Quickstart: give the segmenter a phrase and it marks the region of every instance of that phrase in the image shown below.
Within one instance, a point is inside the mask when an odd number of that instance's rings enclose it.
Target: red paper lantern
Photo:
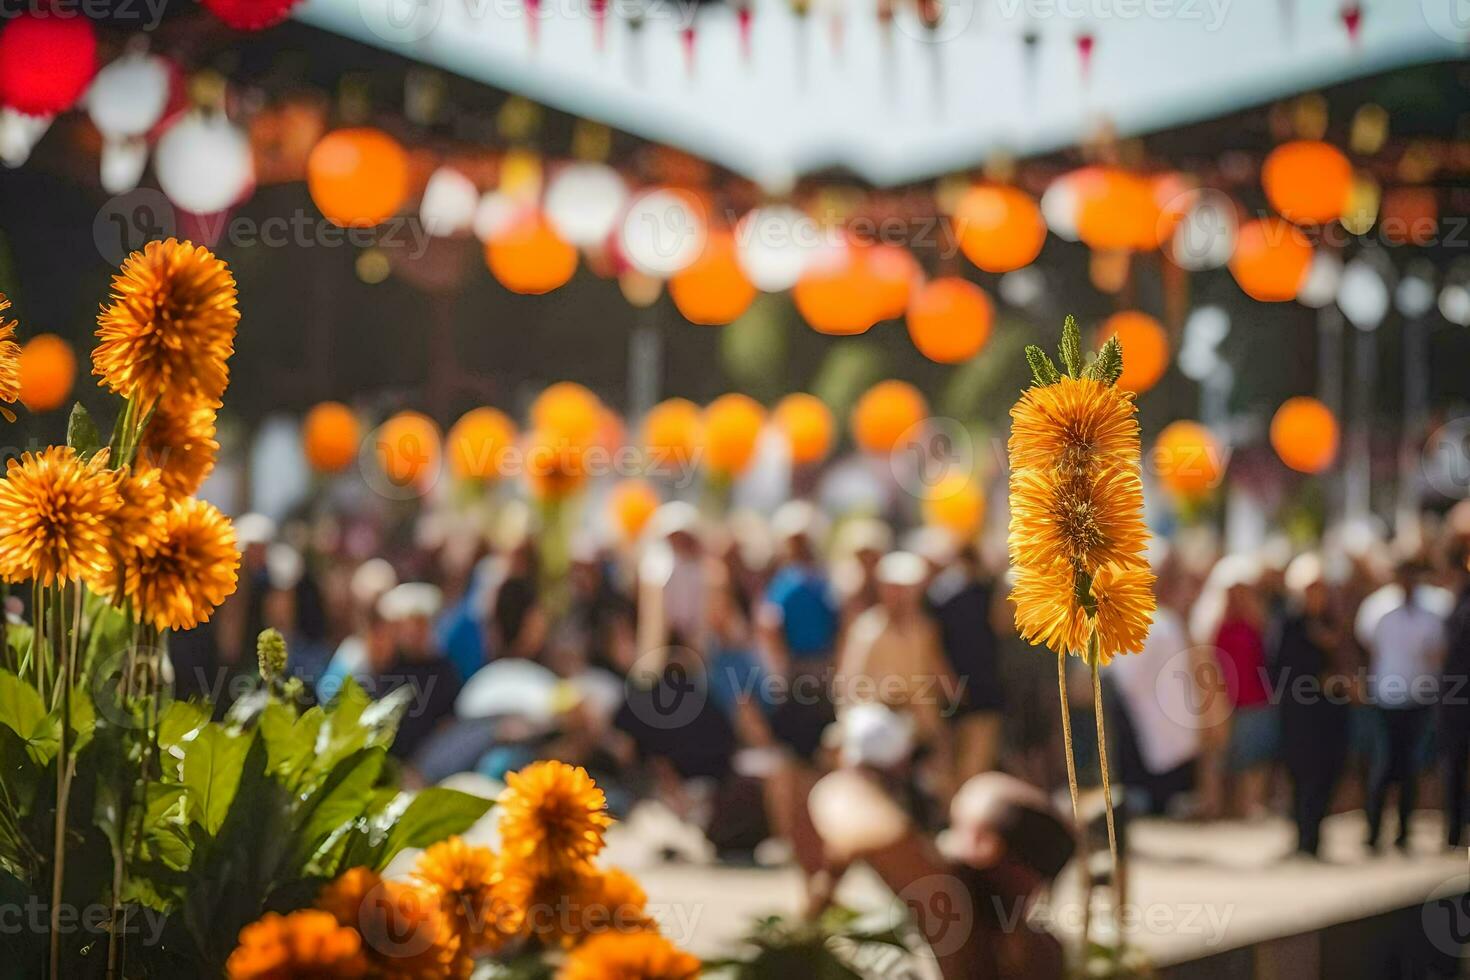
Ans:
[[[0,104],[30,116],[50,116],[71,108],[83,94],[97,70],[96,36],[91,21],[83,17],[42,16],[36,13],[25,13],[16,17],[0,33]]]
[[[298,0],[201,0],[202,4],[229,27],[243,31],[257,31],[274,25],[284,20]]]

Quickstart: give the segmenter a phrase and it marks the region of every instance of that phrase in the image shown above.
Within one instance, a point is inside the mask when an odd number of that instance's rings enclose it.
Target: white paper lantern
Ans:
[[[420,204],[420,219],[426,231],[435,237],[449,237],[471,230],[481,197],[473,182],[462,172],[452,167],[441,166],[431,176],[425,188]]]
[[[1416,319],[1423,317],[1434,307],[1436,299],[1435,287],[1433,283],[1434,266],[1427,262],[1414,262],[1399,283],[1395,293],[1395,308],[1407,318]]]
[[[557,171],[551,179],[545,196],[544,207],[547,218],[560,236],[569,243],[584,248],[603,244],[615,226],[627,202],[628,190],[622,177],[612,168],[602,164],[585,162],[570,164]]]
[[[1377,328],[1388,311],[1390,300],[1389,290],[1381,272],[1367,261],[1357,259],[1347,265],[1343,273],[1337,296],[1337,302],[1343,313],[1359,330],[1370,331]]]
[[[508,230],[522,214],[528,210],[529,205],[501,191],[490,191],[480,197],[472,221],[472,229],[476,237],[483,242],[487,243],[497,238]]]
[[[1077,185],[1077,174],[1073,172],[1063,175],[1052,181],[1042,195],[1039,204],[1043,217],[1050,231],[1064,240],[1073,242],[1081,240],[1077,225],[1080,200]]]
[[[685,195],[662,189],[644,193],[632,201],[623,218],[620,243],[624,257],[637,269],[649,275],[667,277],[687,267],[703,252],[707,233],[703,215],[698,213]]]
[[[131,52],[123,55],[100,70],[94,79],[85,99],[86,109],[91,119],[105,138],[142,137],[159,122],[168,105],[170,90],[170,70],[167,62],[161,57],[140,52]]]
[[[5,166],[13,168],[23,165],[29,157],[31,150],[48,129],[54,116],[29,116],[9,107],[2,107],[0,111],[0,160]]]
[[[823,241],[817,224],[801,210],[785,205],[756,208],[745,215],[738,224],[735,235],[738,261],[749,280],[761,291],[778,292],[791,288],[802,276]]]
[[[248,139],[244,131],[230,122],[223,114],[193,111],[163,133],[155,153],[155,172],[161,189],[178,208],[197,214],[213,214],[230,207],[243,197],[253,183],[253,160]]]
[[[1337,296],[1343,273],[1343,264],[1335,254],[1319,249],[1313,258],[1306,278],[1298,292],[1297,300],[1309,308],[1319,309],[1331,303]]]
[[[1441,314],[1450,322],[1463,327],[1470,326],[1470,289],[1463,284],[1457,283],[1446,286],[1441,292],[1438,304]]]
[[[1226,264],[1234,253],[1237,227],[1237,222],[1234,204],[1228,196],[1218,191],[1207,189],[1199,192],[1195,201],[1180,221],[1170,242],[1170,255],[1175,264],[1187,270],[1200,271],[1218,268]]]

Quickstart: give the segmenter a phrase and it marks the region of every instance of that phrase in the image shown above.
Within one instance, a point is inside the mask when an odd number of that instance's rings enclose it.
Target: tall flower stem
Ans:
[[[1124,895],[1116,832],[1113,799],[1111,791],[1099,666],[1095,658],[1091,665],[1091,672],[1101,778],[1103,790],[1111,860],[1114,901],[1114,917],[1117,935],[1114,951],[1115,959],[1121,952],[1123,941],[1122,931],[1124,914],[1123,903]]]
[[[52,897],[50,911],[50,947],[49,968],[51,980],[59,980],[61,973],[61,919],[64,890],[67,812],[70,781],[69,775],[69,741],[71,684],[70,679],[70,653],[63,625],[63,591],[58,588],[54,605],[57,630],[52,642],[59,666],[57,681],[61,688],[61,720],[58,737],[56,792],[52,872]],[[36,618],[38,622],[44,619],[48,610],[42,609]],[[53,605],[47,596],[47,606]]]
[[[1070,717],[1066,672],[1066,653],[1058,653],[1058,666],[1059,702],[1063,733],[1065,758],[1072,809],[1079,845],[1079,863],[1082,881],[1082,920],[1080,968],[1085,972],[1089,949],[1092,885],[1089,838],[1088,831],[1081,818],[1074,747]]]

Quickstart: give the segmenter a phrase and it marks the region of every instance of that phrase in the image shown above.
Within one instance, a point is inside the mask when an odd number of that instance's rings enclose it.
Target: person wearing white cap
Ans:
[[[1321,827],[1345,764],[1350,735],[1350,676],[1342,659],[1348,637],[1347,625],[1333,608],[1320,557],[1310,552],[1294,558],[1283,576],[1288,606],[1273,639],[1271,657],[1279,690],[1287,693],[1280,704],[1283,759],[1293,787],[1293,815],[1297,830],[1297,853],[1317,857]]]
[[[371,558],[357,567],[350,578],[348,588],[353,632],[342,640],[316,687],[317,699],[324,703],[333,699],[348,676],[364,687],[376,670],[385,667],[391,655],[392,643],[390,630],[377,613],[377,603],[382,596],[398,584],[397,574],[392,565],[382,558]],[[374,649],[380,652],[375,662]]]
[[[756,613],[759,649],[769,671],[792,682],[792,691],[818,688],[809,681],[821,678],[824,688],[838,630],[838,612],[832,590],[819,563],[817,539],[821,517],[811,503],[801,500],[784,503],[772,518],[772,532],[777,544],[779,566],[765,592]],[[834,716],[826,701],[794,697],[785,698],[774,710],[770,726],[777,739],[801,757],[810,757],[819,746],[821,732]]]
[[[377,613],[391,628],[394,641],[394,654],[390,666],[371,677],[369,693],[378,698],[406,686],[412,693],[407,710],[401,719],[391,752],[402,759],[411,760],[415,752],[442,723],[451,717],[462,682],[452,664],[440,654],[433,642],[432,622],[442,607],[443,595],[436,586],[419,581],[396,585],[378,600]]]
[[[660,506],[649,522],[650,542],[638,565],[638,602],[637,648],[640,654],[663,650],[674,642],[699,645],[704,627],[707,589],[706,556],[700,516],[696,508],[684,501],[671,501]]]
[[[932,761],[929,782],[932,794],[941,801],[947,800],[952,787],[952,749],[944,715],[959,686],[943,654],[938,630],[923,608],[922,597],[929,570],[924,560],[913,553],[898,551],[886,555],[877,566],[881,603],[860,616],[850,630],[838,659],[834,687],[834,699],[839,717],[856,704],[878,702],[912,717],[919,742],[930,748]]]

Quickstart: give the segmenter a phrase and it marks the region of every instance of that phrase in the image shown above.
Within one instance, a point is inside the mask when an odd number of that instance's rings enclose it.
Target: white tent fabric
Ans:
[[[306,0],[296,15],[306,22],[706,157],[779,191],[810,171],[841,166],[880,186],[920,179],[976,164],[996,152],[1031,155],[1078,142],[1106,118],[1124,135],[1176,126],[1303,90],[1413,63],[1465,56],[1470,19],[1457,14],[1464,0],[1403,0],[1363,4],[1356,41],[1344,25],[1344,0],[950,0],[943,22],[932,35],[904,3],[887,32],[873,12],[877,0],[818,0],[802,18],[787,0],[751,0],[750,59],[745,59],[737,15],[728,5],[696,6],[689,0],[606,0],[605,46],[599,51],[590,0],[531,0],[539,12],[533,45],[526,0]],[[1090,67],[1085,72],[1077,38],[1093,38]],[[685,51],[689,24],[694,24],[692,71]],[[630,27],[628,14],[645,10],[641,27]]]

